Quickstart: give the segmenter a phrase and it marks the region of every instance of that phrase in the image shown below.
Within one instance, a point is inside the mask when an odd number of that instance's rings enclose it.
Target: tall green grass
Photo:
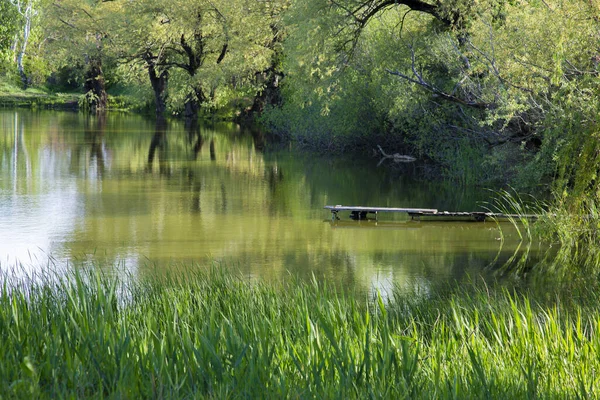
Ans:
[[[496,263],[505,241],[505,229],[500,221],[496,220],[499,234],[500,244],[498,255],[491,266],[495,269],[498,274],[510,275],[520,281],[531,272],[537,274],[542,264],[551,263],[554,256],[553,251],[546,251],[547,255],[532,270],[533,264],[531,257],[532,247],[536,246],[538,251],[544,247],[548,250],[549,242],[543,242],[538,230],[538,218],[546,218],[551,215],[547,211],[550,205],[533,197],[521,195],[514,189],[509,190],[501,189],[492,191],[491,201],[483,203],[483,207],[490,212],[504,214],[513,231],[517,234],[519,242],[512,255],[506,262],[499,266]]]
[[[543,220],[542,231],[546,236],[548,240],[553,240],[560,245],[561,251],[558,255],[558,262],[565,265],[576,265],[597,271],[600,270],[600,209],[598,200],[591,196],[579,203],[574,210],[567,206],[559,203],[555,208],[553,215]]]
[[[600,390],[596,372],[600,369],[600,300],[591,289],[584,305],[572,299],[535,304],[524,295],[483,287],[458,290],[452,294],[418,298],[393,292],[385,302],[381,296],[364,300],[316,281],[272,283],[253,282],[217,269],[125,280],[95,273],[75,272],[50,279],[13,281],[4,275],[0,296],[0,398],[266,398],[590,398]]]

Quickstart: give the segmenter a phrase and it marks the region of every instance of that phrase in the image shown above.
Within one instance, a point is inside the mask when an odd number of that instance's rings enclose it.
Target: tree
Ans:
[[[17,8],[8,0],[0,0],[0,52],[4,52],[10,49],[14,42],[15,35],[17,35],[18,27],[21,19]]]
[[[538,127],[548,111],[547,99],[553,95],[564,71],[570,70],[568,80],[572,80],[576,71],[590,71],[588,62],[578,56],[569,60],[571,67],[561,60],[559,39],[572,30],[573,52],[585,52],[583,42],[591,49],[588,30],[590,19],[584,19],[583,4],[591,2],[538,2],[520,3],[502,0],[466,1],[354,1],[311,0],[294,2],[288,17],[288,36],[284,44],[286,78],[284,107],[271,112],[270,126],[285,126],[303,140],[313,140],[323,146],[344,147],[344,137],[357,144],[363,143],[364,132],[406,148],[405,152],[435,161],[451,178],[463,175],[478,165],[485,165],[485,179],[503,180],[520,174],[518,166],[533,159],[540,148],[542,136]],[[373,121],[368,129],[355,129],[350,121],[362,114],[360,121]],[[581,19],[582,29],[572,26],[577,19]],[[527,66],[534,56],[539,59],[533,65]],[[547,69],[559,72],[549,76]]]
[[[126,5],[122,13],[111,18],[113,24],[111,39],[119,50],[119,58],[126,63],[146,69],[154,91],[157,113],[165,112],[167,100],[176,107],[182,109],[185,116],[192,117],[196,115],[200,107],[216,103],[219,90],[225,92],[239,89],[250,82],[255,72],[264,69],[269,62],[273,50],[268,46],[272,33],[271,27],[278,1],[257,2],[246,0],[227,1],[223,0],[203,0],[194,2],[157,0],[139,0]]]
[[[245,117],[259,115],[263,113],[266,107],[279,106],[283,101],[280,88],[280,83],[284,76],[283,65],[284,52],[283,51],[283,43],[286,32],[286,27],[283,18],[285,12],[290,5],[288,1],[282,1],[276,4],[269,10],[265,10],[269,13],[268,17],[272,34],[271,40],[268,42],[267,46],[272,52],[269,65],[262,71],[256,73],[256,79],[262,83],[261,87],[255,97],[251,108],[247,110]]]
[[[50,42],[48,48],[54,55],[55,67],[79,65],[83,66],[84,72],[83,85],[85,105],[94,112],[106,109],[108,102],[103,66],[106,58],[110,56],[110,37],[104,15],[105,11],[113,2],[68,0],[55,0],[48,8],[46,18],[46,31]]]
[[[17,33],[18,26],[20,18],[16,9],[8,0],[0,0],[0,74],[12,68],[12,51],[11,47],[14,42],[14,38]]]
[[[16,62],[19,75],[24,89],[28,88],[29,82],[28,77],[25,71],[24,62],[25,57],[30,38],[32,27],[33,18],[38,15],[37,4],[35,0],[1,0],[4,4],[1,8],[8,9],[6,1],[8,1],[12,7],[12,12],[8,10],[7,15],[3,18],[7,19],[9,23],[6,29],[9,31],[14,30],[15,14],[19,15],[17,26],[20,32],[15,34],[11,48],[14,54],[14,61]]]

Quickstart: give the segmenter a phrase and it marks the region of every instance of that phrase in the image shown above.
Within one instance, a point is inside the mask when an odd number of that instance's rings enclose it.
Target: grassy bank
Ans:
[[[78,110],[83,99],[83,94],[76,92],[70,92],[66,93],[56,92],[43,87],[32,87],[25,90],[15,85],[10,80],[0,77],[0,108],[22,108],[45,109],[68,110]],[[109,93],[108,99],[109,103],[109,109],[114,110],[134,110],[138,111],[143,109],[148,106],[145,101],[139,98],[131,91],[118,90],[113,94]]]
[[[126,281],[82,273],[43,283],[11,285],[5,277],[0,298],[0,398],[65,398],[107,397],[122,398],[236,397],[319,398],[546,398],[589,397],[600,389],[594,372],[600,367],[599,296],[590,291],[585,307],[572,300],[545,305],[533,304],[525,297],[502,291],[467,289],[448,296],[436,296],[423,300],[397,295],[386,303],[381,298],[365,301],[317,283],[255,283],[215,270],[208,272],[192,272],[177,276]]]
[[[16,86],[6,79],[0,79],[0,107],[9,108],[21,107],[30,108],[61,109],[77,109],[79,95],[72,93],[56,93],[40,88],[31,88],[24,90]]]

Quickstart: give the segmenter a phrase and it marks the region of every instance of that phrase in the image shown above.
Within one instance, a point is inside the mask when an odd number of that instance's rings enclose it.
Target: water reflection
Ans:
[[[151,173],[153,170],[154,158],[157,157],[157,152],[158,150],[159,166],[159,171],[161,175],[169,175],[169,170],[167,160],[167,122],[161,118],[156,121],[154,133],[149,148],[148,153],[147,170]]]
[[[90,158],[91,164],[95,163],[98,179],[102,179],[105,168],[105,150],[103,138],[106,124],[106,113],[98,113],[98,114],[86,116],[84,127],[84,134],[87,140],[90,144]]]
[[[53,136],[55,132],[48,132],[47,141],[32,140],[27,128],[33,116],[28,115],[24,117],[16,113],[4,113],[1,118],[0,149],[0,267],[15,269],[27,273],[33,268],[53,262],[51,255],[63,240],[69,238],[80,210],[77,201],[79,195],[73,181],[67,176],[62,180],[60,176],[63,170],[68,170],[68,155],[63,159],[57,157],[56,151],[64,150],[63,144]]]
[[[518,237],[506,226],[502,242],[496,224],[409,224],[399,216],[391,215],[377,221],[343,221],[330,224],[324,204],[351,204],[387,206],[412,206],[457,210],[474,210],[490,193],[400,179],[370,160],[325,159],[286,152],[264,152],[264,138],[258,133],[247,133],[233,125],[208,126],[114,114],[87,116],[72,113],[0,111],[0,260],[4,269],[18,260],[27,261],[31,252],[38,252],[37,263],[51,255],[55,261],[112,265],[127,264],[127,270],[142,274],[156,268],[166,269],[218,259],[250,276],[266,279],[287,279],[291,275],[317,277],[364,289],[388,287],[393,282],[420,287],[425,293],[449,281],[483,274],[493,279],[494,265],[508,260],[519,245]]]
[[[210,156],[210,160],[212,161],[216,161],[216,156],[214,139],[211,139],[209,146]]]

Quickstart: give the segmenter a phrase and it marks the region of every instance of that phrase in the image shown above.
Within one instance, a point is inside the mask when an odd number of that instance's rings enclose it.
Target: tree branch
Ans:
[[[410,11],[416,11],[428,14],[440,21],[447,26],[451,26],[453,21],[447,18],[441,14],[438,2],[432,4],[422,0],[363,0],[353,9],[343,4],[341,0],[329,0],[329,3],[341,10],[345,13],[348,18],[352,19],[352,22],[348,24],[342,24],[338,36],[344,31],[348,31],[349,38],[340,42],[339,49],[347,52],[351,58],[354,50],[363,31],[370,20],[380,13],[390,8],[401,5],[408,7]],[[356,5],[356,2],[351,3]]]
[[[352,13],[356,20],[361,25],[366,25],[372,17],[387,8],[399,5],[404,5],[408,7],[412,10],[429,14],[444,23],[450,25],[450,21],[440,15],[438,11],[438,6],[419,0],[392,0],[376,1],[370,0],[372,1],[367,1],[362,4],[354,11]]]
[[[225,43],[222,48],[221,52],[216,62],[218,64],[220,64],[225,56],[228,48],[228,43]]]
[[[386,69],[386,72],[399,77],[423,87],[445,100],[457,103],[474,108],[485,109],[490,108],[491,104],[483,102],[477,102],[466,100],[445,92],[432,84],[428,83],[416,69],[414,51],[411,47],[411,67],[414,77],[414,78],[397,71]]]

